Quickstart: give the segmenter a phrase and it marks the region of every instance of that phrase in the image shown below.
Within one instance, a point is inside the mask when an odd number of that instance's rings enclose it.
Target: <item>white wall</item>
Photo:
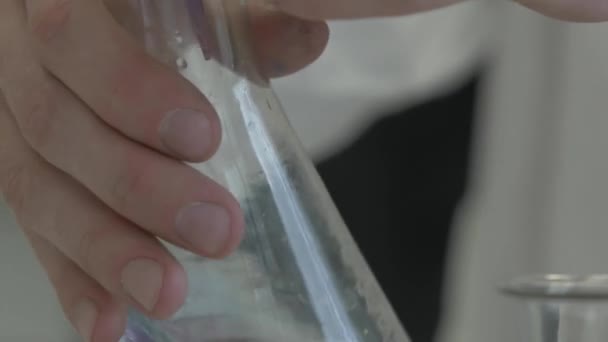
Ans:
[[[608,26],[564,24],[549,20],[523,9],[504,5],[505,21],[497,23],[499,33],[495,67],[481,107],[484,113],[478,134],[477,172],[472,195],[463,208],[458,227],[460,233],[458,243],[454,246],[450,298],[445,305],[447,313],[442,342],[503,342],[522,341],[520,319],[525,318],[524,308],[498,294],[495,287],[514,276],[529,273],[583,273],[608,272],[608,184],[608,136],[605,132],[608,127]]]

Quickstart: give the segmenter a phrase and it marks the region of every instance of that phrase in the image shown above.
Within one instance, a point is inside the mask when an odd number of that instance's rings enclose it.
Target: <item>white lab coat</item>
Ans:
[[[608,210],[608,183],[603,179],[608,173],[608,135],[603,133],[608,124],[608,25],[576,25],[554,22],[507,2],[476,2],[405,18],[332,23],[333,37],[326,56],[304,72],[275,82],[275,86],[304,145],[317,159],[348,143],[381,107],[418,102],[441,87],[448,87],[475,66],[481,56],[488,56],[492,64],[480,106],[481,114],[476,135],[474,172],[471,193],[463,205],[456,227],[458,240],[453,243],[445,320],[439,342],[511,342],[517,340],[517,306],[496,294],[495,285],[515,275],[531,272],[608,272],[608,231],[605,214]],[[0,264],[2,304],[0,308],[0,341],[28,341],[65,342],[74,338],[43,274],[6,211],[0,212]]]

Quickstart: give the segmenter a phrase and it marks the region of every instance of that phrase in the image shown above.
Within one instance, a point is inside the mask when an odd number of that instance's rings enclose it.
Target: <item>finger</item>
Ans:
[[[155,235],[206,256],[222,256],[232,251],[241,239],[243,227],[242,215],[238,203],[226,190],[191,168],[154,152],[125,138],[97,119],[91,111],[58,81],[47,74],[18,42],[8,40],[4,67],[1,71],[5,81],[0,84],[3,89],[23,135],[31,146],[50,163],[72,176],[118,213]]]
[[[314,61],[323,51],[328,41],[329,31],[326,23],[321,21],[314,21],[302,19],[288,15],[271,6],[264,0],[247,1],[245,7],[242,2],[232,1],[221,2],[200,0],[187,0],[192,24],[200,41],[207,58],[213,58],[222,61],[220,54],[220,45],[225,42],[215,41],[223,38],[216,31],[210,17],[224,17],[227,24],[236,32],[232,39],[236,42],[234,48],[238,50],[242,45],[249,43],[245,52],[252,57],[239,55],[235,58],[244,58],[254,63],[261,75],[268,78],[284,76],[297,71]],[[248,43],[242,43],[245,38]]]
[[[424,11],[456,3],[462,0],[430,0],[426,1],[412,0],[308,0],[304,1],[300,0],[272,0],[275,5],[281,10],[296,16],[305,18],[318,19],[361,18],[369,17],[392,16],[401,15]]]
[[[165,66],[149,57],[116,23],[100,2],[90,0],[86,1],[30,0],[28,4],[29,21],[36,38],[37,50],[46,66],[93,109],[102,119],[131,138],[164,152],[191,161],[206,160],[216,149],[220,140],[220,130],[217,116],[209,103],[196,88]],[[319,56],[327,38],[324,23],[304,23],[300,20],[288,20],[282,19],[282,29],[292,27],[296,29],[279,30],[291,34],[287,38],[282,34],[273,39],[263,32],[259,37],[264,43],[261,47],[264,72],[272,76],[280,76],[304,67]],[[72,47],[78,47],[77,53]]]
[[[254,1],[249,7],[249,13],[251,38],[253,41],[254,53],[262,74],[270,78],[285,76],[295,72],[305,67],[317,59],[325,49],[329,36],[329,30],[326,22],[300,19],[269,8],[265,6],[257,6]]]
[[[164,318],[175,312],[182,305],[186,292],[185,272],[177,262],[157,240],[132,225],[108,209],[65,175],[38,158],[21,139],[16,128],[4,110],[0,109],[0,133],[11,148],[3,152],[2,157],[10,165],[20,164],[19,173],[7,178],[5,172],[1,173],[0,183],[20,225],[48,241],[108,291],[155,317]]]
[[[192,168],[148,149],[124,137],[97,119],[94,114],[67,89],[38,66],[32,65],[27,73],[18,72],[10,77],[14,81],[4,87],[6,96],[21,132],[31,146],[48,161],[71,176],[119,214],[153,234],[202,255],[216,257],[227,255],[239,244],[243,230],[242,213],[236,200],[222,187]],[[23,70],[22,66],[16,65],[10,70]]]
[[[261,73],[267,77],[279,77],[296,72],[309,64],[318,58],[324,49],[328,39],[328,28],[325,22],[317,21],[311,21],[289,16],[267,5],[265,1],[248,1],[248,24],[250,28],[253,50]],[[116,20],[135,37],[141,38],[143,46],[143,25],[141,15],[137,13],[138,8],[123,0],[105,0],[105,4]],[[205,0],[188,0],[191,12],[197,11],[200,13],[191,13],[191,19],[199,27],[205,27],[204,4],[195,2],[201,2]]]
[[[517,0],[522,4],[532,9],[559,19],[573,21],[581,21],[588,22],[608,20],[608,1],[602,0]]]
[[[195,87],[169,68],[152,59],[114,20],[101,1],[93,0],[27,0],[27,13],[37,53],[45,66],[85,102],[102,120],[131,138],[158,150],[191,161],[201,161],[207,159],[216,149],[219,143],[221,131],[217,115],[205,97],[201,95]]]
[[[46,272],[51,283],[54,288],[65,315],[85,341],[99,342],[106,341],[117,341],[125,330],[126,322],[126,311],[123,305],[117,302],[111,295],[49,243],[35,234],[28,232],[27,236],[39,261]]]

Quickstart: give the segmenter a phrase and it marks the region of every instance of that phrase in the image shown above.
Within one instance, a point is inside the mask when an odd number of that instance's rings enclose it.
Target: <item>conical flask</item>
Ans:
[[[236,252],[225,260],[209,260],[171,246],[171,250],[183,265],[188,275],[189,294],[182,309],[169,321],[152,321],[134,310],[130,313],[128,327],[120,342],[246,342],[405,342],[410,341],[349,233],[308,157],[304,152],[267,80],[259,72],[249,37],[251,31],[248,0],[135,0],[130,2],[137,22],[128,23],[134,31],[141,33],[149,53],[173,68],[205,94],[218,112],[223,126],[223,140],[217,153],[209,162],[191,165],[232,191],[245,213],[246,229],[244,240]]]
[[[511,282],[504,290],[508,295],[513,296],[522,303],[522,313],[527,310],[527,315],[522,315],[524,319],[521,340],[523,342],[603,342],[608,341],[608,275],[598,275],[580,276],[552,274],[522,277]]]

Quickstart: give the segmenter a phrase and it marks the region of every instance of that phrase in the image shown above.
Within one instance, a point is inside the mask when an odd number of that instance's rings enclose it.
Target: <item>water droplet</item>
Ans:
[[[189,66],[188,65],[187,61],[183,58],[178,58],[176,61],[176,63],[177,67],[181,70],[185,69]]]
[[[174,37],[175,41],[179,44],[183,44],[184,40],[182,36],[178,34],[179,35],[177,35]]]

